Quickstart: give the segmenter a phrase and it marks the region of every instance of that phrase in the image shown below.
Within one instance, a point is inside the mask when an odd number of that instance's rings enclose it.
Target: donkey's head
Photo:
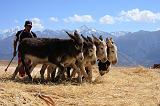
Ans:
[[[107,46],[105,41],[101,38],[97,38],[93,35],[92,35],[94,43],[96,46],[97,51],[96,49],[96,51],[97,59],[102,61],[103,62],[107,61]]]
[[[108,61],[112,64],[113,64],[113,65],[117,63],[118,59],[117,54],[117,47],[112,38],[106,38],[107,50]]]
[[[87,38],[85,37],[81,34],[82,37],[84,41],[83,45],[84,44],[83,48],[83,52],[85,59],[90,60],[94,63],[92,64],[95,64],[97,59],[96,54],[96,47],[94,43],[92,38],[87,36]]]
[[[66,31],[66,32],[73,41],[74,43],[74,47],[78,53],[78,56],[76,58],[79,60],[83,60],[84,59],[83,52],[83,40],[80,36],[76,30],[75,30],[73,34],[69,33]]]

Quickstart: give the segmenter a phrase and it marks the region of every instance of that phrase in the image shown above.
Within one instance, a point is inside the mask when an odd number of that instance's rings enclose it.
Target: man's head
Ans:
[[[26,31],[30,31],[32,27],[32,22],[30,21],[25,21],[25,25],[24,26]]]

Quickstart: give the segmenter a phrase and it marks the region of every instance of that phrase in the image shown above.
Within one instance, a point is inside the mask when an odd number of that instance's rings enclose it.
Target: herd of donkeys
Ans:
[[[93,72],[93,66],[98,65],[99,74],[102,76],[110,70],[110,66],[116,64],[118,60],[117,53],[117,47],[115,43],[112,38],[107,38],[103,39],[102,36],[98,37],[94,35],[91,37],[88,36],[86,37],[76,31],[72,33],[70,33],[66,31],[66,32],[69,37],[69,39],[49,38],[27,38],[22,41],[18,46],[18,50],[21,55],[21,59],[22,63],[17,66],[20,67],[22,66],[20,65],[24,65],[26,74],[27,74],[30,81],[32,81],[32,78],[31,73],[36,66],[38,64],[42,64],[42,67],[40,71],[41,78],[41,82],[46,80],[44,76],[45,71],[47,68],[47,80],[48,80],[56,82],[56,81],[60,82],[67,79],[71,80],[71,79],[76,77],[78,83],[82,83],[83,78],[84,79],[88,82],[92,82]],[[15,79],[16,76],[19,71],[18,68],[17,68],[13,74],[11,79]],[[30,63],[32,64],[27,65],[28,61],[32,62]]]

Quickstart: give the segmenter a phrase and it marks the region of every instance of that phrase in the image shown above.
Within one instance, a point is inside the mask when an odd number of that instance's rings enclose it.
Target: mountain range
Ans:
[[[145,31],[141,30],[136,32],[127,32],[123,31],[117,32],[111,32],[111,33],[103,31],[98,30],[94,28],[90,28],[90,27],[84,25],[76,29],[77,31],[85,36],[90,36],[93,34],[98,37],[102,34],[103,38],[110,37],[112,37],[116,44],[117,44],[118,50],[118,64],[116,65],[125,66],[133,66],[140,65],[147,66],[151,66],[156,63],[160,63],[160,53],[159,55],[160,49],[160,30],[156,31]],[[0,34],[0,60],[9,60],[12,58],[13,46],[13,41],[15,33],[19,30],[17,29],[13,30],[11,30],[7,32],[3,33]],[[66,31],[65,29],[61,30],[56,30],[46,29],[42,31],[38,31],[34,32],[36,33],[38,37],[56,38],[60,38],[67,39],[68,37],[66,33],[64,32]],[[66,30],[71,32],[74,30]]]

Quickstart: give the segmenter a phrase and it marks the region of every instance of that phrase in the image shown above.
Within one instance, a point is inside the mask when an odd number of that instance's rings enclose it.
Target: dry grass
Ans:
[[[8,106],[12,105],[23,106],[21,105],[34,106],[54,105],[59,106],[78,106],[115,106],[119,105],[124,106],[160,106],[160,70],[148,69],[140,66],[138,67],[126,68],[128,67],[113,67],[110,72],[102,77],[98,76],[96,68],[94,72],[95,80],[92,84],[84,83],[80,86],[69,84],[62,84],[56,85],[51,83],[45,84],[47,85],[41,84],[35,84],[27,83],[17,78],[16,82],[9,79],[9,78],[16,66],[12,64],[8,69],[7,73],[3,72],[7,65],[1,65],[0,68],[0,105]],[[34,70],[33,76],[39,76],[39,67]]]

